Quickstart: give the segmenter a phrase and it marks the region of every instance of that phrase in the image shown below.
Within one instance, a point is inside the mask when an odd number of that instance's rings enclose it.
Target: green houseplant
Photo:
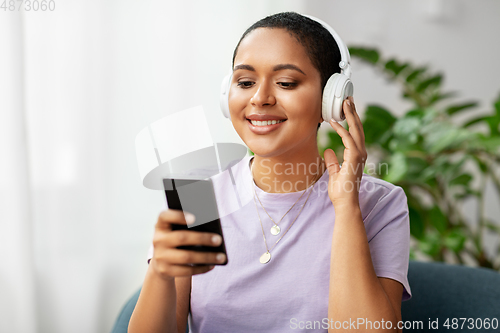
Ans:
[[[491,180],[499,196],[500,192],[500,97],[494,102],[493,111],[484,116],[473,117],[464,123],[458,123],[456,115],[464,116],[477,106],[476,101],[456,104],[449,102],[457,94],[442,91],[441,86],[443,75],[432,73],[427,67],[418,67],[408,62],[401,62],[395,59],[382,59],[378,50],[358,47],[349,47],[351,56],[372,65],[375,70],[381,72],[391,81],[401,87],[403,97],[412,102],[413,107],[401,116],[397,116],[381,105],[368,105],[363,120],[367,148],[370,154],[377,157],[376,164],[387,168],[368,168],[364,171],[402,187],[407,195],[410,215],[410,230],[412,238],[411,258],[422,255],[436,261],[453,261],[464,264],[473,262],[479,266],[500,270],[500,245],[491,257],[486,254],[483,243],[485,231],[500,239],[500,224],[487,218],[484,213],[486,183]],[[461,209],[465,200],[477,200],[477,221],[468,220]],[[343,145],[339,136],[330,130],[326,146],[320,147],[322,152],[329,147],[341,153]]]

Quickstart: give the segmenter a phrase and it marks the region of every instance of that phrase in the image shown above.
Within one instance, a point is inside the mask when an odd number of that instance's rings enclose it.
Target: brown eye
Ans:
[[[254,82],[250,81],[241,81],[239,82],[238,82],[237,86],[246,89],[244,88],[249,88],[253,86]]]
[[[278,82],[277,84],[281,86],[282,88],[289,89],[293,88],[297,86],[297,83],[293,82]]]

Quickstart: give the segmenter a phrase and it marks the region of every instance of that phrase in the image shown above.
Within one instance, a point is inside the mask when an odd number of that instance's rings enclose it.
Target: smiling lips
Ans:
[[[275,120],[264,120],[262,121],[246,119],[248,120],[249,128],[253,133],[258,134],[266,134],[271,132],[277,129],[282,126],[282,125],[286,120],[287,119]]]
[[[278,123],[285,121],[283,120],[272,120],[262,121],[250,120],[251,124],[255,126],[263,126],[270,125]]]

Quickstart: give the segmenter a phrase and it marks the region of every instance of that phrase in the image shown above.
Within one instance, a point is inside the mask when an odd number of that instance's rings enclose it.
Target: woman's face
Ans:
[[[264,157],[270,157],[284,155],[311,154],[311,148],[317,150],[316,136],[318,123],[322,122],[321,111],[322,94],[320,73],[313,65],[304,48],[290,33],[283,29],[258,28],[250,33],[241,41],[234,62],[234,68],[229,97],[229,107],[233,126],[242,139],[255,154]],[[251,119],[268,120],[266,119],[286,120],[282,122],[265,126],[252,125]]]

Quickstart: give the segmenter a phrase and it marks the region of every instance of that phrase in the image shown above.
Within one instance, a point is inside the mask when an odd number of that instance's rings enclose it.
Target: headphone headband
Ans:
[[[343,42],[340,37],[332,27],[323,21],[315,17],[308,15],[302,15],[321,24],[324,28],[330,32],[337,44],[339,48],[341,56],[341,62],[338,64],[341,69],[341,73],[345,75],[350,78],[351,77],[350,56],[347,46]]]

